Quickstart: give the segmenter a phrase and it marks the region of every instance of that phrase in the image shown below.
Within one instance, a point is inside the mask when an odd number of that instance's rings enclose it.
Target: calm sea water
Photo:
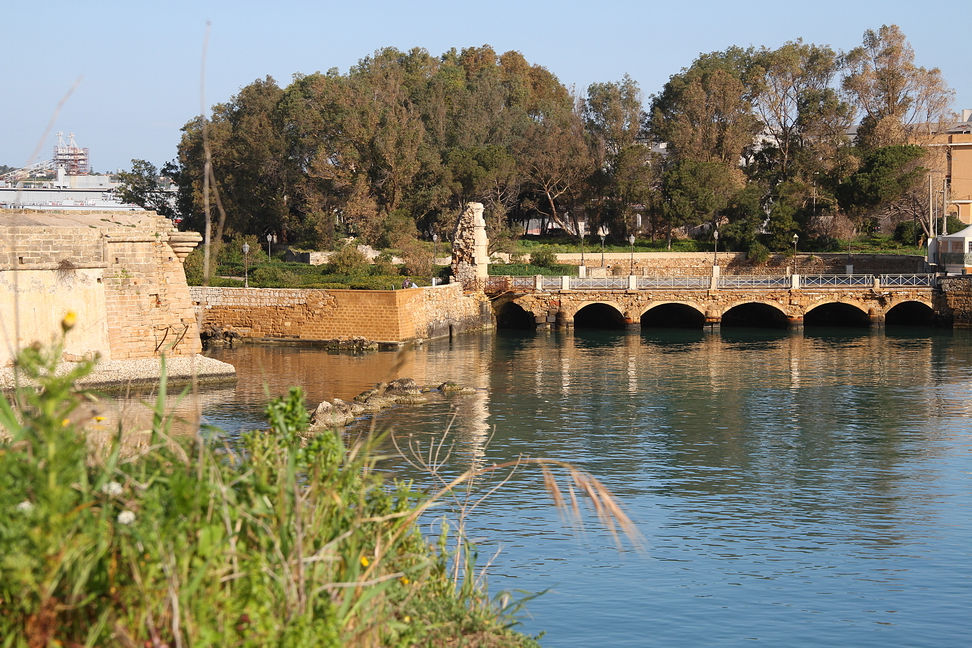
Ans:
[[[250,346],[213,353],[239,368],[238,385],[206,394],[205,419],[232,434],[259,425],[266,393],[281,394],[292,384],[301,385],[311,403],[336,397],[348,399],[378,381],[408,375],[423,383],[453,380],[478,389],[476,394],[384,411],[375,422],[424,456],[439,446],[444,476],[526,455],[566,460],[598,477],[616,495],[645,537],[644,551],[621,546],[590,515],[581,531],[564,522],[550,503],[537,470],[524,467],[473,511],[467,524],[489,569],[490,590],[550,591],[529,603],[523,629],[551,647],[626,646],[969,646],[972,637],[972,336],[958,332],[889,328],[884,332],[808,328],[805,333],[726,329],[719,335],[685,331],[540,333],[469,336],[402,352],[350,356],[309,349]]]

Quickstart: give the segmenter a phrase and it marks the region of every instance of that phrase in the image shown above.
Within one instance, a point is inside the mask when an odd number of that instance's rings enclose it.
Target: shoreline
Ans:
[[[84,389],[118,390],[133,386],[157,385],[161,377],[161,359],[157,357],[141,359],[99,361],[89,375],[77,381],[77,388]],[[215,384],[236,382],[236,369],[233,365],[198,354],[190,357],[183,356],[166,358],[167,384],[172,385],[182,385],[193,382],[194,375],[197,384]],[[14,373],[13,367],[2,367],[0,371],[0,391],[9,392],[15,388]],[[67,370],[72,363],[61,363],[59,370]]]

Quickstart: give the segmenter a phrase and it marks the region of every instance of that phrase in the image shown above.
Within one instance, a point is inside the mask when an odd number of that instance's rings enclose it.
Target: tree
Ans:
[[[177,214],[173,204],[175,197],[174,193],[166,189],[167,183],[162,182],[162,176],[154,165],[144,160],[133,159],[131,171],[119,172],[117,176],[122,185],[116,189],[116,194],[122,202],[134,204],[167,217],[172,218]]]
[[[594,83],[589,86],[586,99],[583,104],[583,113],[588,132],[601,142],[610,157],[616,156],[624,149],[634,144],[640,132],[644,118],[642,107],[642,95],[637,83],[626,74],[620,83]]]
[[[729,205],[731,197],[744,186],[743,176],[739,169],[720,162],[708,161],[681,160],[667,169],[662,178],[662,193],[665,206],[664,210],[669,226],[668,240],[670,245],[672,228],[698,225],[710,220],[714,227],[718,225],[721,211]]]
[[[858,145],[868,149],[907,143],[912,138],[933,133],[937,125],[948,116],[954,93],[942,77],[939,68],[927,69],[915,65],[913,49],[897,25],[884,25],[878,31],[868,30],[864,33],[863,45],[846,53],[845,62],[848,71],[843,81],[843,89],[865,115],[858,133]]]
[[[717,52],[699,57],[690,68],[672,76],[660,95],[653,98],[649,130],[655,141],[666,142],[676,158],[705,162],[719,162],[738,166],[744,150],[751,145],[760,128],[759,120],[753,114],[751,102],[755,85],[752,69],[752,51],[732,47],[725,52]]]
[[[908,196],[910,191],[920,184],[927,170],[918,163],[925,157],[925,149],[916,145],[894,145],[873,150],[865,155],[860,168],[844,183],[839,186],[837,193],[840,206],[862,221],[894,210],[894,205],[901,200],[911,200]]]
[[[829,87],[838,69],[838,56],[829,47],[809,46],[798,40],[785,44],[777,50],[762,49],[755,56],[756,69],[761,73],[754,99],[754,107],[764,126],[764,133],[770,137],[769,155],[763,155],[777,182],[791,178],[794,172],[794,164],[800,160],[800,152],[814,139],[821,127],[818,122],[828,114],[817,109],[816,101]]]

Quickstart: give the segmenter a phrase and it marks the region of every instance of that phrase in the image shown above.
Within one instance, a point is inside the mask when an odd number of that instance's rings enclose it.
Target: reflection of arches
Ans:
[[[681,303],[666,303],[651,307],[641,315],[641,327],[703,328],[705,324],[705,315],[697,309],[689,305]]]
[[[809,310],[804,317],[804,326],[858,326],[865,327],[870,326],[871,322],[868,313],[858,306],[839,302],[831,302],[818,305]]]
[[[517,304],[511,301],[508,301],[504,303],[496,305],[496,327],[499,329],[532,329],[536,328],[536,320],[534,315]]]
[[[931,307],[924,303],[916,301],[906,301],[896,305],[889,310],[886,315],[886,324],[891,325],[908,325],[929,326],[933,324],[935,315],[934,311]]]
[[[626,329],[626,324],[624,316],[617,308],[611,305],[602,303],[593,303],[580,308],[574,315],[574,328]]]
[[[790,324],[787,315],[779,308],[769,304],[757,302],[749,302],[734,306],[726,311],[722,316],[721,322],[722,326],[735,327],[776,328],[786,328]]]

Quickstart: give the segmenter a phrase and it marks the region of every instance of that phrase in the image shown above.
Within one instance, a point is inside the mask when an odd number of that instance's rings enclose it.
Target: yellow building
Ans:
[[[941,134],[931,146],[945,148],[945,167],[944,171],[947,183],[947,198],[948,212],[957,216],[963,223],[972,224],[972,110],[967,109],[962,111],[962,121],[954,124]]]

